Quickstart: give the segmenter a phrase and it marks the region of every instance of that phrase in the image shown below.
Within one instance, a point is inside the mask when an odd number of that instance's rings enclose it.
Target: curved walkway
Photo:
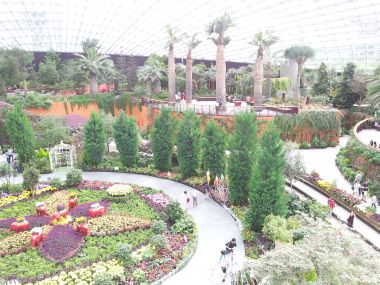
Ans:
[[[211,276],[216,276],[212,272],[214,269],[221,270],[217,265],[220,255],[220,250],[224,249],[225,243],[233,237],[237,239],[238,246],[236,250],[234,259],[242,261],[244,257],[244,248],[243,243],[237,223],[224,208],[211,199],[204,199],[203,193],[198,193],[198,207],[194,208],[190,205],[189,213],[194,219],[197,225],[198,231],[198,244],[197,249],[194,255],[187,265],[179,272],[163,283],[166,285],[177,285],[198,284],[207,285],[220,284],[220,279],[213,281]],[[146,187],[151,187],[163,191],[174,199],[179,200],[184,190],[190,192],[194,189],[184,185],[173,181],[143,175],[106,172],[83,172],[83,178],[89,180],[97,180],[126,183],[131,183]],[[41,177],[44,180],[50,177],[56,177],[63,178],[66,174],[63,172],[48,174]],[[15,182],[21,182],[22,177],[18,176]]]
[[[358,137],[362,143],[368,146],[369,146],[371,140],[375,141],[377,144],[379,148],[380,144],[380,131],[373,129],[364,129],[357,133],[357,135]],[[380,152],[380,149],[379,150]]]

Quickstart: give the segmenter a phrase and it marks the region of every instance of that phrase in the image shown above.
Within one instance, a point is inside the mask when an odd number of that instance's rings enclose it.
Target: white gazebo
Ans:
[[[74,145],[72,145],[66,144],[61,141],[61,143],[53,147],[49,152],[50,165],[52,170],[53,170],[58,167],[62,166],[66,166],[69,168],[73,168],[76,163],[76,149]]]

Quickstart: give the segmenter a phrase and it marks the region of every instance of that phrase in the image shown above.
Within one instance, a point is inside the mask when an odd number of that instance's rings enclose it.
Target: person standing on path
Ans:
[[[207,200],[208,197],[210,197],[211,188],[209,184],[210,183],[206,183],[205,187],[206,191],[205,199]]]
[[[207,170],[206,175],[208,185],[210,185],[210,172],[211,171]]]
[[[363,184],[361,190],[362,194],[362,198],[365,203],[367,201],[368,189],[369,191],[368,181],[366,180]]]
[[[193,206],[196,207],[198,206],[197,197],[198,194],[196,189],[195,188],[192,192]]]
[[[181,201],[184,209],[187,211],[189,203],[190,203],[190,198],[187,192],[188,191],[184,191],[183,195],[182,193]]]
[[[376,195],[373,195],[371,199],[371,206],[376,208],[378,205],[377,199]]]
[[[359,192],[361,187],[360,182],[361,181],[356,181],[354,184],[353,189],[354,187],[353,191],[354,189],[354,194],[355,196],[360,197],[360,192]]]
[[[221,268],[223,275],[222,283],[223,281],[224,283],[227,276],[227,272],[228,262],[226,257],[226,253],[225,250],[222,250],[221,253],[221,255],[219,259],[220,268]]]
[[[328,205],[330,209],[330,213],[332,216],[333,212],[334,208],[335,208],[336,204],[333,198],[331,196],[328,200]]]
[[[355,177],[354,183],[359,182],[361,182],[362,178],[362,174],[359,172],[358,171]]]
[[[353,211],[351,211],[349,216],[347,220],[347,223],[350,228],[353,228],[353,224],[355,216],[355,215]]]

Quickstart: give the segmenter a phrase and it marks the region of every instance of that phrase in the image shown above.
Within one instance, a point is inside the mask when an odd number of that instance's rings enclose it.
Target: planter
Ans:
[[[83,223],[84,224],[80,224],[76,226],[76,230],[83,236],[88,236],[89,234],[89,232],[88,225]]]
[[[69,201],[69,210],[71,210],[77,206],[77,199],[76,197],[74,198],[70,198]]]
[[[24,231],[29,230],[29,223],[26,221],[22,221],[24,222],[15,222],[11,224],[10,228],[17,233]]]

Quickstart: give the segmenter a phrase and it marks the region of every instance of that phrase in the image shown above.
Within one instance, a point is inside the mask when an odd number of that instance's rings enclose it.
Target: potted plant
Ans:
[[[69,210],[71,210],[77,206],[77,194],[75,192],[71,192],[69,195]]]
[[[11,230],[15,231],[17,233],[24,231],[29,230],[29,225],[28,221],[26,221],[24,217],[21,216],[16,219],[16,222],[12,223],[11,226]]]

